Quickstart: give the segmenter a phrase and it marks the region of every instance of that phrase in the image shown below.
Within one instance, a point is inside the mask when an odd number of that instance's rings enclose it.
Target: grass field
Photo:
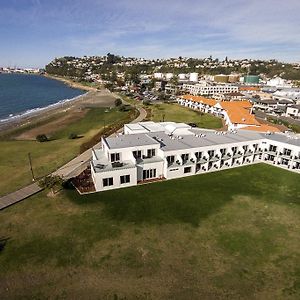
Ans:
[[[83,118],[58,130],[54,126],[53,131],[52,140],[48,142],[42,143],[35,141],[0,140],[0,196],[13,191],[31,182],[31,176],[28,159],[28,153],[31,153],[34,174],[37,177],[43,176],[56,169],[76,156],[79,152],[80,145],[88,140],[103,128],[105,122],[106,126],[115,122],[127,118],[128,112],[120,112],[115,109],[110,110],[106,112],[106,108],[90,108]],[[71,132],[82,136],[81,138],[72,140],[68,138]]]
[[[138,101],[122,95],[119,96],[132,105],[142,106],[149,110],[151,110],[151,114],[150,119],[155,122],[168,121],[190,123],[195,123],[199,127],[211,129],[218,129],[222,127],[222,122],[221,118],[218,118],[210,114],[206,114],[194,111],[194,110],[184,107],[182,107],[175,103],[162,103],[147,105],[143,105],[141,101]]]
[[[62,298],[71,299],[261,299],[300,299],[300,196],[299,175],[267,165],[260,164],[223,171],[84,196],[78,196],[75,191],[66,191],[54,198],[45,197],[46,191],[1,212],[0,217],[0,237],[9,239],[0,254],[0,299],[26,299]]]
[[[189,123],[195,123],[199,127],[211,129],[217,129],[222,127],[222,123],[221,119],[209,114],[201,114],[198,112],[192,110],[185,107],[182,107],[177,104],[169,103],[171,104],[166,103],[162,104],[157,104],[149,106],[152,111],[152,115],[151,119],[154,121],[169,121]]]

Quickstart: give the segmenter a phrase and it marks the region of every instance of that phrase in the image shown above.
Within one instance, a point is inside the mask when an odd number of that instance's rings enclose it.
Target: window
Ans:
[[[103,181],[103,187],[110,186],[114,185],[113,184],[113,178],[112,177],[110,178],[104,178]]]
[[[112,153],[111,156],[111,162],[119,161],[120,159],[120,153]]]
[[[214,155],[215,151],[213,150],[209,150],[208,152],[209,158],[212,158]]]
[[[219,150],[221,151],[220,152],[222,156],[224,156],[226,152],[226,149],[224,148]]]
[[[289,149],[284,148],[283,154],[287,156],[290,156],[291,154],[291,150]]]
[[[189,157],[189,154],[182,154],[181,157],[183,161],[184,162],[188,161]]]
[[[155,156],[155,149],[148,149],[147,152],[147,157],[151,158],[151,157]]]
[[[138,151],[134,151],[132,152],[135,159],[136,158],[137,160],[137,158],[141,158],[141,154],[142,155],[140,150],[136,150]]]
[[[174,163],[175,159],[175,156],[167,156],[166,161],[167,159],[168,165],[169,166]]]
[[[277,148],[277,146],[271,145],[270,144],[269,151],[274,152],[276,152]]]
[[[155,178],[156,176],[156,169],[151,169],[147,170],[143,170],[143,179],[146,180],[144,179]]]
[[[191,167],[185,167],[184,169],[184,173],[190,173],[191,171]]]
[[[237,147],[233,147],[231,148],[234,155],[235,153],[236,155],[237,149]]]
[[[124,176],[120,176],[120,183],[122,184],[131,182],[130,181],[130,175],[122,175]]]
[[[197,159],[197,160],[201,159],[202,155],[202,152],[196,152],[195,155]]]

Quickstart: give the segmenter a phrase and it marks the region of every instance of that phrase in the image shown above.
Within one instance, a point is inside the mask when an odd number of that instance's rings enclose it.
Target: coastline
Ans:
[[[26,129],[29,125],[34,127],[40,122],[46,122],[53,117],[58,116],[62,113],[67,112],[71,114],[76,111],[91,107],[107,107],[114,106],[114,99],[117,97],[112,93],[105,89],[94,91],[89,91],[68,101],[61,101],[49,106],[47,106],[38,110],[34,110],[26,114],[21,115],[14,118],[10,119],[6,122],[0,123],[0,136],[3,135],[9,134],[14,131],[20,129]]]
[[[44,119],[47,119],[60,112],[68,110],[77,104],[83,101],[85,97],[90,93],[88,92],[74,98],[61,101],[55,103],[47,106],[29,110],[25,112],[6,119],[0,121],[0,132],[7,131],[13,129],[19,128],[34,122],[38,122]]]
[[[90,91],[95,91],[99,90],[95,87],[87,86],[79,82],[76,82],[68,78],[63,77],[55,75],[51,75],[51,74],[46,73],[42,75],[40,75],[51,79],[60,81],[64,83],[72,88],[81,89],[81,90]]]
[[[93,104],[100,101],[96,101],[97,95],[104,95],[108,93],[108,91],[104,89],[98,89],[95,87],[90,87],[63,77],[55,76],[47,74],[42,74],[44,75],[39,75],[51,79],[60,81],[69,86],[73,88],[79,89],[86,92],[83,94],[70,99],[65,99],[44,107],[41,107],[23,112],[10,118],[5,119],[0,122],[0,134],[1,134],[30,125],[46,120],[62,112],[64,112],[81,107],[85,104],[91,103]]]

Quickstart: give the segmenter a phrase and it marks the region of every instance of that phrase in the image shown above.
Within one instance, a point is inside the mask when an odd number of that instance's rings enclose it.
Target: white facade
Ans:
[[[284,89],[276,91],[272,96],[275,99],[290,99],[294,101],[296,101],[300,100],[300,89],[298,88],[291,88],[289,89]]]
[[[153,75],[155,79],[163,79],[163,73],[154,73]]]
[[[227,93],[238,92],[239,89],[238,86],[230,85],[211,85],[193,84],[195,85],[189,84],[184,84],[183,87],[183,89],[193,95],[209,95],[222,94]]]
[[[286,81],[286,80],[279,77],[277,77],[272,79],[271,79],[267,81],[266,85],[268,86],[282,88],[289,88],[293,86]]]
[[[137,185],[137,184],[160,180],[177,178],[261,162],[269,163],[295,172],[300,173],[300,138],[283,134],[265,134],[247,131],[216,132],[211,130],[196,129],[182,123],[164,122],[166,123],[142,122],[137,124],[135,128],[125,125],[125,134],[118,137],[102,139],[102,149],[93,149],[93,155],[91,163],[91,171],[96,191],[101,191]],[[139,133],[145,129],[147,133]]]
[[[296,118],[300,118],[300,105],[291,105],[293,106],[287,107],[286,114],[287,116]]]
[[[168,80],[169,80],[173,78],[174,74],[172,73],[166,73],[165,77],[167,81]]]
[[[178,79],[181,80],[185,80],[186,78],[186,74],[182,73],[180,74],[178,74]]]
[[[198,73],[190,73],[190,81],[193,82],[198,82]]]

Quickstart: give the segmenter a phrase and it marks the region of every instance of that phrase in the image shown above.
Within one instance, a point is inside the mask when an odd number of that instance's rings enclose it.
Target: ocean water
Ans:
[[[16,118],[24,114],[29,114],[49,106],[55,106],[55,103],[62,103],[86,93],[84,91],[72,88],[62,82],[44,77],[39,75],[13,74],[0,74],[0,121],[3,122],[12,118]]]

